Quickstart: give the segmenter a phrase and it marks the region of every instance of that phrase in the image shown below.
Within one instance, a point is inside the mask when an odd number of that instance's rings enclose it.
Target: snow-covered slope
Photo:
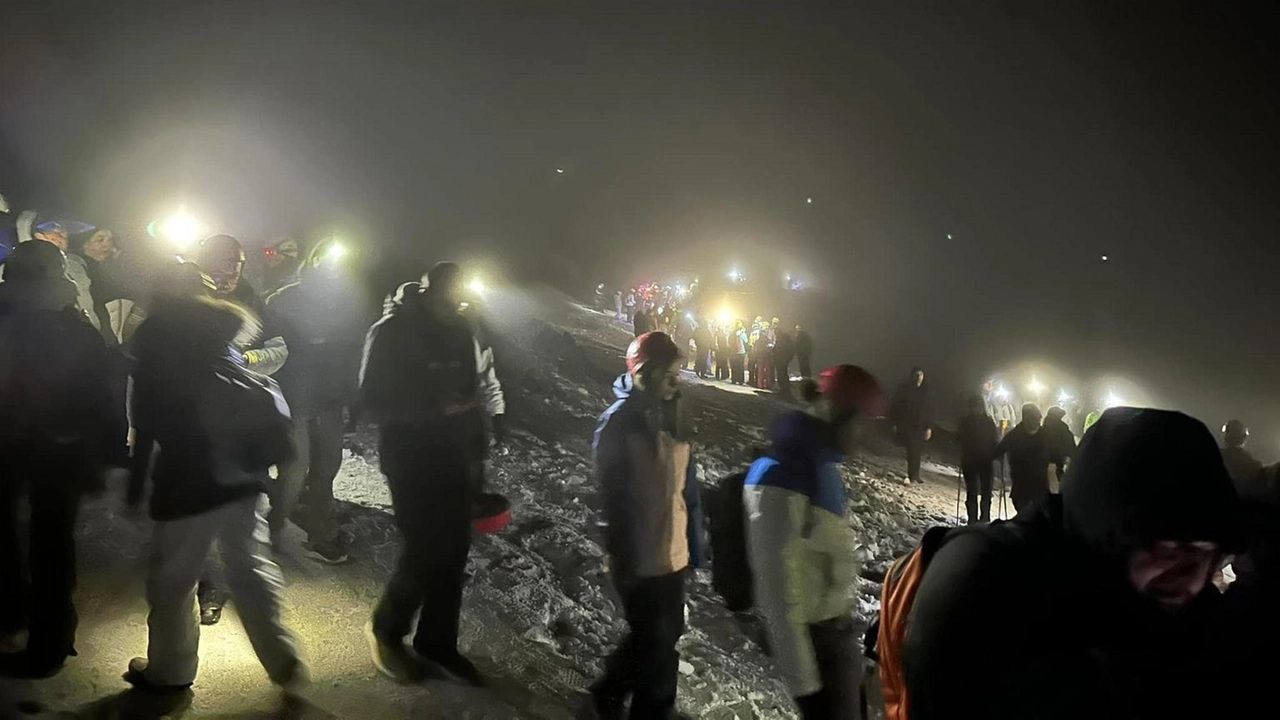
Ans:
[[[464,649],[495,682],[484,692],[441,683],[407,687],[390,684],[373,670],[361,630],[395,561],[399,545],[371,427],[347,438],[346,458],[335,484],[339,520],[351,540],[352,562],[332,568],[303,558],[300,531],[290,527],[277,554],[287,580],[283,612],[308,657],[314,681],[304,704],[281,709],[237,622],[233,600],[221,625],[202,630],[200,673],[183,717],[278,717],[567,718],[624,629],[596,536],[596,493],[591,477],[590,440],[597,416],[611,401],[610,385],[620,370],[629,330],[607,317],[582,308],[553,292],[498,291],[489,308],[512,429],[508,444],[492,459],[488,483],[514,501],[514,523],[501,534],[476,538],[462,620]],[[98,717],[158,717],[165,714],[126,690],[119,677],[131,656],[145,654],[146,640],[144,584],[150,522],[127,518],[121,505],[122,487],[86,503],[81,512],[78,652],[59,677],[36,684],[0,680],[0,715],[53,713]],[[680,705],[688,716],[700,718],[793,718],[793,707],[769,662],[722,607],[704,570],[689,583],[690,626],[681,644]],[[849,549],[873,568],[909,550],[927,525],[948,521],[954,509],[954,481],[943,474],[930,485],[906,487],[901,483],[902,461],[882,454],[866,453],[851,458],[845,474],[860,544]],[[691,377],[684,396],[694,426],[701,480],[707,485],[747,462],[752,447],[763,444],[763,428],[784,406],[768,397],[701,384]],[[878,585],[864,581],[857,615],[864,621],[875,609]]]
[[[515,521],[503,534],[479,539],[473,552],[464,623],[465,641],[473,654],[490,657],[502,673],[543,699],[567,698],[590,681],[625,627],[613,598],[595,528],[596,491],[591,476],[590,438],[597,416],[612,400],[609,384],[622,367],[621,358],[630,330],[608,317],[577,306],[549,292],[496,300],[490,311],[497,336],[497,353],[508,397],[510,425],[517,429],[505,448],[494,457],[488,478],[491,487],[513,499]],[[690,624],[682,644],[681,708],[693,716],[711,718],[794,717],[790,702],[764,655],[747,638],[710,588],[710,572],[699,571],[690,586]],[[706,486],[747,463],[751,447],[763,445],[764,426],[786,407],[768,397],[700,384],[692,376],[684,394],[693,420],[700,478]],[[904,501],[901,483],[884,472],[885,460],[854,458],[847,465],[846,478],[853,509],[850,520],[861,542],[849,550],[871,566],[881,566],[911,548],[926,525],[943,519]],[[365,505],[389,508],[389,499],[376,469],[370,437],[355,442],[360,453],[346,462],[336,488],[339,497]],[[878,584],[863,582],[858,613],[862,621],[877,610]],[[387,539],[370,537],[369,546],[381,546]],[[392,560],[389,551],[377,559],[384,566]]]

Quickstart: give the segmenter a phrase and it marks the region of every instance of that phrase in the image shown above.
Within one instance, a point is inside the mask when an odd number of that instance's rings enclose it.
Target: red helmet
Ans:
[[[828,368],[821,373],[819,381],[819,390],[822,396],[829,398],[840,413],[877,417],[884,413],[885,405],[885,394],[875,377],[864,369],[853,365],[836,365]]]
[[[663,366],[667,366],[676,361],[680,355],[679,349],[674,341],[664,332],[650,332],[639,336],[632,341],[626,353],[626,364],[628,373],[633,376],[640,372],[645,365],[651,362],[659,363]]]

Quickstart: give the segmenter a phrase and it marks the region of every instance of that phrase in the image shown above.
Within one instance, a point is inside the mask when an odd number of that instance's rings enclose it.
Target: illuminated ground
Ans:
[[[477,691],[439,683],[401,688],[375,675],[361,630],[395,557],[398,541],[387,514],[389,501],[367,430],[348,438],[348,454],[336,485],[343,528],[353,539],[352,563],[328,568],[299,557],[300,532],[289,533],[282,562],[287,580],[286,620],[300,638],[314,677],[304,703],[284,704],[259,667],[231,608],[221,624],[203,631],[200,675],[192,692],[177,709],[138,701],[119,677],[131,656],[145,654],[145,608],[142,589],[148,525],[121,517],[117,492],[86,506],[82,533],[79,652],[59,677],[37,683],[0,682],[0,716],[71,717],[281,717],[568,718],[579,691],[599,669],[599,662],[623,630],[594,536],[594,490],[589,479],[589,440],[595,417],[605,405],[628,333],[610,320],[546,293],[512,295],[492,303],[501,314],[499,353],[516,430],[505,453],[495,457],[489,483],[513,499],[516,520],[503,535],[480,538],[473,553],[463,621],[464,649],[494,680],[493,690]],[[719,718],[794,718],[790,702],[764,656],[747,641],[711,591],[705,570],[690,583],[690,629],[682,643],[681,708],[692,717]],[[900,481],[904,463],[873,441],[875,451],[851,460],[847,477],[860,544],[851,550],[871,566],[882,565],[912,545],[925,525],[950,519],[954,512],[955,476],[929,474],[930,484],[906,488]],[[751,447],[763,441],[763,425],[785,406],[755,394],[692,382],[687,392],[704,482],[710,482],[744,463]],[[875,611],[877,585],[864,583],[858,613],[863,618]]]

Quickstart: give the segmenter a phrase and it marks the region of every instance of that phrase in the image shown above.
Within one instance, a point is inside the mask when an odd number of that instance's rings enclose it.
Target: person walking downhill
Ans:
[[[883,393],[874,377],[857,366],[843,365],[824,370],[818,384],[819,395],[806,411],[796,410],[781,417],[771,428],[772,450],[752,464],[744,483],[743,500],[747,526],[747,543],[755,597],[766,623],[774,660],[805,720],[860,720],[860,696],[863,665],[852,617],[858,568],[850,549],[857,543],[848,522],[848,497],[839,468],[843,454],[849,450],[853,420],[860,415],[875,415],[883,405]]]
[[[968,414],[959,422],[959,438],[961,449],[961,466],[966,492],[967,524],[989,523],[994,473],[993,464],[999,440],[999,431],[994,421],[986,412],[986,404],[981,396],[972,396],[968,404]]]
[[[135,334],[136,363],[132,415],[140,436],[154,438],[160,452],[151,471],[152,442],[140,443],[135,449],[127,500],[130,508],[140,504],[149,475],[152,480],[150,512],[154,525],[146,593],[149,606],[147,656],[132,659],[125,680],[145,691],[168,692],[188,688],[196,679],[200,633],[195,600],[197,581],[216,542],[226,569],[226,581],[251,644],[272,682],[290,692],[306,683],[307,673],[293,636],[280,620],[280,595],[284,581],[279,567],[272,560],[266,516],[268,469],[292,457],[288,408],[273,381],[248,369],[233,340],[257,320],[234,304],[204,297],[172,296],[161,301]]]
[[[332,565],[346,560],[347,552],[332,516],[334,478],[341,467],[343,448],[343,409],[355,396],[364,336],[372,313],[366,311],[362,295],[348,267],[345,249],[332,239],[317,243],[299,270],[299,279],[275,292],[266,301],[267,312],[291,353],[276,377],[293,413],[296,456],[280,467],[268,518],[274,538],[279,538],[299,497],[306,491],[306,517],[302,524],[308,539],[304,547],[309,557]]]
[[[108,352],[99,334],[76,307],[76,288],[66,277],[64,256],[52,243],[21,243],[6,260],[4,282],[0,284],[0,584],[0,633],[6,652],[0,656],[0,675],[37,678],[55,675],[74,652],[77,618],[72,596],[76,583],[75,533],[79,501],[85,492],[101,488],[101,475],[116,444],[111,437],[112,401],[108,379]],[[27,543],[19,537],[19,515],[24,495],[30,507]],[[27,634],[25,649],[19,650],[22,630]]]
[[[931,441],[933,420],[931,396],[923,368],[915,367],[906,381],[898,387],[892,406],[891,415],[898,441],[906,450],[908,481],[916,483],[922,482],[920,471],[924,443]]]
[[[695,463],[678,421],[680,352],[674,342],[664,333],[650,333],[634,340],[626,353],[627,371],[614,383],[615,403],[601,417],[594,437],[595,471],[602,499],[604,543],[614,586],[621,600],[630,633],[605,662],[605,674],[590,687],[590,702],[580,711],[579,718],[620,719],[626,697],[631,696],[631,720],[663,720],[673,717],[676,699],[679,657],[675,647],[684,630],[686,570],[700,564],[703,547],[700,504]]]
[[[390,490],[395,519],[404,541],[399,560],[366,629],[375,667],[396,682],[409,683],[437,676],[480,687],[487,683],[475,665],[457,650],[466,563],[471,545],[473,503],[478,490],[474,468],[488,453],[484,415],[501,416],[505,409],[501,388],[466,318],[461,315],[462,281],[459,265],[440,262],[425,275],[423,284],[408,283],[400,288],[383,317],[369,330],[359,382],[365,406],[379,426],[379,459]],[[418,620],[411,651],[403,644],[417,614]]]

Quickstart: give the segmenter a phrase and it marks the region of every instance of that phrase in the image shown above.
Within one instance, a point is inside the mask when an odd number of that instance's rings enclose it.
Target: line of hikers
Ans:
[[[752,610],[763,619],[766,646],[804,718],[862,719],[868,710],[862,652],[874,659],[888,718],[1156,718],[1214,716],[1264,707],[1274,664],[1267,662],[1280,635],[1276,554],[1280,519],[1280,489],[1275,470],[1245,470],[1247,491],[1238,490],[1207,427],[1180,412],[1120,407],[1106,411],[1088,433],[1055,494],[1047,492],[1049,462],[1038,468],[1032,497],[1019,493],[1013,521],[930,529],[917,549],[876,579],[882,582],[881,613],[860,648],[851,617],[858,578],[846,488],[839,466],[856,418],[880,414],[885,399],[873,376],[847,364],[823,371],[809,406],[780,416],[770,431],[771,446],[748,470],[721,482],[711,512],[712,580],[732,611]],[[580,717],[620,718],[630,695],[630,718],[668,718],[674,714],[685,573],[705,559],[691,448],[679,420],[679,349],[661,332],[638,337],[627,352],[627,372],[614,384],[618,400],[602,417],[594,441],[611,573],[631,631],[609,660]],[[979,458],[989,467],[996,451],[1016,452],[1017,442],[997,441],[992,419],[976,403],[971,416],[982,443]],[[1248,574],[1224,592],[1213,582],[1234,559]],[[1028,408],[1018,437],[1050,432]],[[1242,446],[1240,429],[1232,423],[1228,459]]]
[[[1092,426],[1057,493],[1027,499],[1012,522],[930,531],[916,552],[884,576],[881,620],[865,644],[876,654],[891,717],[1123,717],[1193,716],[1262,700],[1270,665],[1261,661],[1276,640],[1276,486],[1275,470],[1243,471],[1248,492],[1238,491],[1207,428],[1184,414],[1115,407]],[[26,650],[0,659],[6,675],[47,676],[74,654],[74,527],[80,496],[99,489],[107,466],[130,467],[129,504],[140,504],[148,485],[155,534],[147,584],[149,651],[129,664],[127,680],[146,690],[170,693],[194,682],[198,660],[196,588],[216,542],[250,642],[273,682],[290,691],[307,680],[293,637],[279,617],[280,572],[274,561],[267,499],[288,485],[270,482],[269,469],[296,461],[300,418],[313,438],[328,437],[315,413],[333,400],[299,380],[276,383],[254,368],[284,367],[307,354],[296,328],[265,332],[258,315],[217,294],[234,294],[243,256],[228,239],[209,238],[207,267],[176,265],[133,341],[132,458],[122,453],[103,341],[76,306],[63,252],[48,242],[23,243],[7,260],[0,295],[0,465],[5,493],[3,547],[7,631],[28,630]],[[463,314],[459,268],[446,262],[398,291],[355,352],[361,367],[350,375],[379,431],[379,452],[403,541],[402,556],[366,628],[376,667],[399,682],[445,677],[483,686],[483,675],[456,650],[461,596],[488,445],[502,436],[505,405],[489,351]],[[712,514],[712,542],[739,550],[735,577],[732,552],[716,553],[716,586],[744,590],[764,622],[776,666],[805,718],[858,718],[863,714],[863,660],[852,618],[858,572],[841,463],[857,418],[883,414],[885,394],[867,371],[844,364],[823,371],[803,408],[782,415],[770,429],[771,448],[734,480],[722,483]],[[631,718],[665,718],[674,715],[687,570],[707,561],[693,448],[680,421],[680,347],[657,331],[635,338],[594,441],[606,555],[630,630],[591,689],[583,714],[619,718],[629,697]],[[21,493],[31,504],[30,567],[25,567],[13,520]],[[1237,554],[1243,578],[1222,594],[1210,581]],[[338,383],[347,370],[331,368],[301,375]],[[990,612],[1005,616],[994,639]],[[323,352],[310,365],[324,368],[333,356]],[[735,521],[740,537],[716,535]],[[1234,426],[1229,447],[1244,447]]]

